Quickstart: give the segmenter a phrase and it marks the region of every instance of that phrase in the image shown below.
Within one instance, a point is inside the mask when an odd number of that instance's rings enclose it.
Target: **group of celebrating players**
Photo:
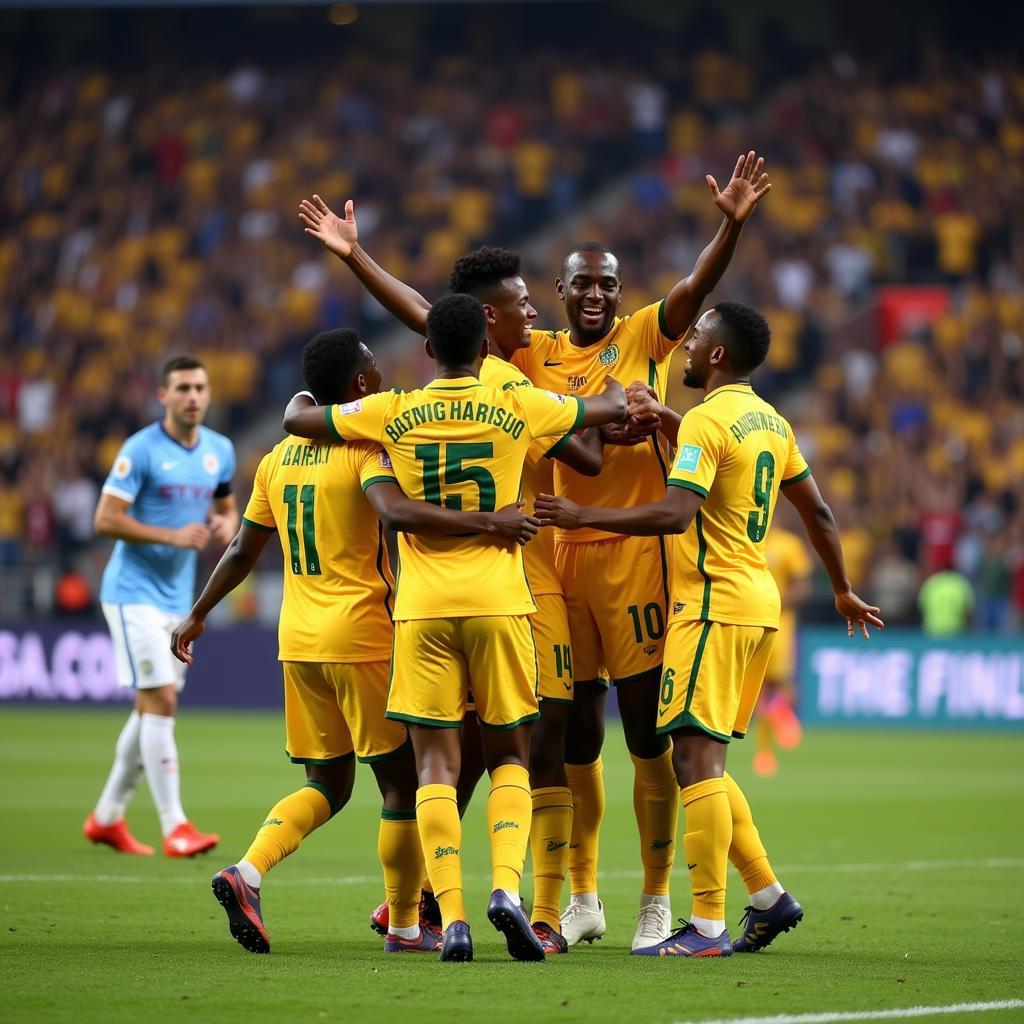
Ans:
[[[850,588],[835,525],[785,419],[753,392],[749,378],[768,353],[770,328],[754,309],[724,301],[697,315],[728,265],[745,222],[771,187],[760,158],[741,154],[725,189],[706,179],[723,224],[692,269],[661,301],[620,318],[621,275],[615,254],[593,242],[569,250],[555,284],[569,327],[539,332],[516,252],[487,246],[456,261],[447,296],[433,304],[378,266],[360,246],[352,202],[338,218],[317,195],[299,207],[305,230],[334,252],[393,316],[424,337],[437,374],[423,389],[384,391],[372,354],[350,329],[322,332],[302,352],[303,390],[284,412],[287,437],[261,460],[240,528],[230,488],[234,458],[229,441],[200,425],[209,398],[204,369],[186,358],[167,365],[162,391],[165,419],[128,439],[103,490],[96,527],[118,539],[101,591],[123,684],[136,687],[136,706],[119,739],[111,776],[84,829],[89,838],[129,852],[152,853],[128,832],[123,811],[144,772],[160,812],[167,855],[190,855],[217,844],[218,836],[196,832],[180,808],[173,731],[176,697],[209,612],[250,573],[273,533],[285,556],[280,632],[288,755],[305,766],[307,784],[274,805],[243,858],[215,875],[212,885],[236,940],[251,952],[270,952],[260,901],[263,877],[349,801],[357,759],[371,765],[383,798],[378,844],[386,898],[370,918],[389,952],[437,952],[448,962],[474,958],[461,871],[462,814],[478,780],[488,772],[487,824],[494,878],[487,914],[516,960],[540,960],[606,933],[596,869],[605,795],[601,756],[607,688],[614,683],[631,761],[643,877],[632,954],[697,958],[758,950],[802,920],[803,910],[773,873],[745,797],[725,768],[728,743],[747,732],[779,623],[780,595],[765,563],[764,544],[780,491],[793,503],[826,570],[850,634],[883,622]],[[693,903],[689,920],[673,931],[669,896],[680,802]],[[684,417],[663,404],[670,361],[685,336],[684,383],[706,394]],[[724,923],[727,863],[735,865],[750,894],[741,936],[733,943]],[[231,543],[187,616],[195,553],[212,535]],[[528,917],[519,893],[528,845],[533,869],[533,911]],[[399,569],[393,582],[383,530],[397,530]],[[566,873],[571,902],[559,910]]]

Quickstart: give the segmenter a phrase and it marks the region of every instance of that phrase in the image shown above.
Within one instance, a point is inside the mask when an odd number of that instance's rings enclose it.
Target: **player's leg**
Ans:
[[[803,908],[780,884],[772,868],[745,796],[735,780],[726,772],[724,776],[732,821],[732,840],[729,850],[729,859],[739,873],[749,893],[749,903],[743,919],[744,930],[742,936],[732,945],[735,952],[751,952],[764,948],[779,934],[795,927],[803,919]],[[774,656],[774,646],[779,638],[773,631],[766,630],[745,670],[739,706],[733,726],[733,735],[741,739],[748,730],[752,710],[757,704],[766,668]]]
[[[490,778],[487,815],[492,867],[492,889],[487,918],[504,935],[510,955],[519,960],[543,960],[545,955],[542,943],[533,930],[521,904],[520,887],[532,821],[532,798],[528,768],[531,728],[539,716],[537,697],[537,653],[529,616],[488,616],[462,619],[462,641],[480,723],[485,762]]]
[[[636,537],[602,543],[597,553],[602,560],[601,573],[605,580],[599,604],[595,603],[595,615],[603,638],[606,664],[615,686],[625,738],[634,767],[633,799],[644,874],[632,947],[647,946],[666,937],[673,929],[669,894],[679,810],[678,791],[672,767],[669,740],[657,733],[657,711],[666,616],[666,590],[663,539]]]
[[[560,898],[566,875],[573,820],[572,794],[568,786],[565,764],[566,733],[573,702],[573,669],[569,629],[564,600],[560,595],[548,594],[535,597],[538,610],[531,618],[538,655],[538,698],[541,716],[534,725],[531,738],[529,766],[533,809],[530,843],[534,882],[534,894],[531,923],[548,954],[564,953],[568,947],[560,932]]]
[[[477,785],[485,773],[485,768],[479,724],[472,698],[463,719],[461,734],[461,768],[457,788],[457,799],[460,816],[464,815]]]
[[[387,718],[406,723],[412,740],[417,771],[416,820],[426,871],[440,908],[444,932],[442,960],[465,961],[472,960],[472,944],[464,906],[461,860],[462,832],[456,791],[461,765],[460,733],[466,705],[468,674],[461,646],[461,619],[435,619],[396,622]]]
[[[117,739],[113,763],[99,800],[83,825],[83,834],[92,842],[108,845],[120,852],[150,855],[154,853],[153,847],[141,843],[132,836],[124,819],[126,809],[144,773],[140,744],[141,720],[139,713],[133,708]],[[104,603],[103,611],[109,627],[113,644],[118,685],[125,689],[134,686],[135,678],[123,623],[121,606]]]
[[[338,673],[345,666],[324,666],[311,663],[284,662],[283,667],[285,706],[286,749],[292,762],[305,766],[306,785],[282,798],[269,810],[242,859],[219,872],[212,881],[213,893],[227,913],[231,935],[246,949],[257,954],[271,951],[262,916],[261,889],[264,878],[275,866],[297,849],[306,836],[324,824],[347,803],[352,791],[355,761],[351,733],[339,706],[337,695]]]
[[[573,661],[574,699],[566,732],[565,757],[567,782],[572,795],[573,817],[568,863],[571,901],[560,917],[561,932],[569,945],[601,938],[606,929],[603,907],[597,893],[597,874],[600,832],[605,810],[605,792],[601,754],[605,733],[605,708],[608,684],[604,676],[601,637],[591,611],[589,590],[599,585],[586,571],[594,544],[555,544],[555,568],[562,585],[569,625]]]

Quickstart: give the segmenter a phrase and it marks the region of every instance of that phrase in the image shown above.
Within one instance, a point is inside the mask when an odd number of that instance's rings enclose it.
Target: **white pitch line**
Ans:
[[[959,869],[963,868],[1006,869],[1024,867],[1024,858],[989,858],[931,861],[880,862],[869,863],[782,865],[778,870],[784,873],[865,873],[898,870],[914,871]],[[203,878],[173,876],[169,877],[102,874],[95,875],[73,874],[2,874],[0,884],[35,883],[113,883],[142,884],[161,883],[196,884],[207,881]],[[273,885],[314,886],[318,885],[345,886],[379,883],[379,875],[357,875],[322,877],[276,877]],[[599,872],[601,878],[627,879],[642,877],[642,872],[631,870]],[[489,876],[467,873],[464,878],[475,881]]]
[[[865,1011],[811,1013],[680,1022],[675,1024],[833,1024],[844,1022],[912,1018],[959,1013],[974,1013],[1008,1009],[1024,1008],[1024,999],[965,1003]]]

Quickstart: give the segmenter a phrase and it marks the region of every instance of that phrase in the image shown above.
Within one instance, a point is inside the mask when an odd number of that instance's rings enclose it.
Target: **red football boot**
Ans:
[[[200,832],[189,822],[184,822],[176,827],[163,841],[163,850],[165,855],[169,857],[191,857],[214,848],[219,842],[219,834],[205,834]]]
[[[124,819],[113,824],[105,826],[98,823],[91,812],[83,825],[83,833],[85,837],[95,844],[105,844],[120,852],[146,856],[152,855],[156,852],[153,847],[140,842],[132,836]]]

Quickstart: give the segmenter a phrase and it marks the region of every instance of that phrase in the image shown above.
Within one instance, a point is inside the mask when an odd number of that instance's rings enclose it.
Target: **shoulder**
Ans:
[[[205,426],[200,428],[200,436],[203,443],[213,449],[218,451],[232,453],[234,452],[234,446],[232,441],[226,435]]]
[[[135,432],[124,441],[120,451],[135,454],[150,450],[156,445],[164,443],[167,439],[159,423],[153,423]]]
[[[482,384],[486,386],[498,387],[504,390],[511,390],[518,387],[529,387],[533,384],[528,378],[524,376],[523,371],[516,367],[512,363],[494,356],[488,356],[482,364],[480,378]]]
[[[652,324],[662,330],[664,323],[664,298],[624,316],[616,321],[616,326],[621,332],[643,330],[647,330]]]

